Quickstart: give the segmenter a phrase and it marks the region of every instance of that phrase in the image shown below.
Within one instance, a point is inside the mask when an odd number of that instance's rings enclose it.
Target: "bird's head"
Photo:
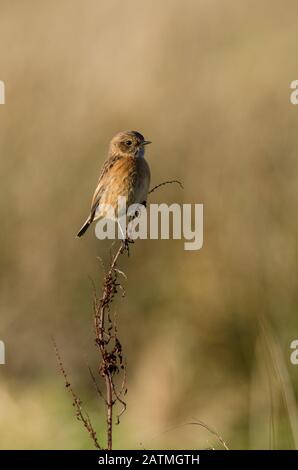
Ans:
[[[125,156],[131,156],[140,157],[144,156],[144,149],[145,145],[152,143],[144,139],[143,135],[136,131],[124,131],[126,132],[121,132],[115,135],[112,140],[110,146],[110,153],[115,154],[119,154]]]

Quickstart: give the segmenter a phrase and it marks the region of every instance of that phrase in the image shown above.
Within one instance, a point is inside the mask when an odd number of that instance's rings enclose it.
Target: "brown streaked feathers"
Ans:
[[[139,133],[135,131],[126,131],[118,134],[113,138],[110,145],[109,156],[102,168],[96,189],[92,198],[90,214],[76,236],[81,237],[86,231],[92,222],[107,215],[98,204],[112,206],[117,217],[117,211],[118,197],[122,196],[126,198],[127,209],[132,204],[146,202],[150,181],[150,171],[149,166],[144,157],[144,146],[150,141],[145,141],[143,136]]]

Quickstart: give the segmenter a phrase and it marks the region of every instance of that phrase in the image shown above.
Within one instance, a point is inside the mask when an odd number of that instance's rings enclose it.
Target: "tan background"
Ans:
[[[148,151],[153,185],[167,179],[181,179],[185,189],[166,186],[152,196],[152,202],[204,202],[205,211],[204,248],[197,252],[184,252],[182,241],[139,241],[133,248],[132,258],[122,260],[121,267],[128,275],[126,298],[115,306],[119,312],[121,337],[128,359],[128,410],[115,434],[115,448],[185,448],[218,447],[215,439],[206,430],[192,426],[176,427],[197,417],[221,433],[231,448],[293,448],[298,439],[295,400],[298,366],[290,365],[290,342],[298,337],[297,310],[297,284],[298,108],[290,104],[290,82],[298,78],[297,39],[297,2],[212,0],[116,1],[91,0],[17,1],[0,0],[0,79],[6,83],[6,105],[0,107],[1,177],[1,306],[0,337],[6,344],[7,364],[0,367],[0,448],[90,448],[88,437],[73,416],[73,410],[57,369],[50,336],[55,335],[72,381],[95,420],[100,437],[104,428],[101,404],[95,396],[86,367],[87,360],[95,365],[96,354],[93,344],[91,316],[92,290],[89,277],[102,278],[97,255],[107,259],[109,243],[96,241],[92,230],[80,241],[74,237],[88,210],[90,198],[112,134],[124,129],[137,129],[153,142]],[[259,324],[260,315],[266,319],[263,331]]]

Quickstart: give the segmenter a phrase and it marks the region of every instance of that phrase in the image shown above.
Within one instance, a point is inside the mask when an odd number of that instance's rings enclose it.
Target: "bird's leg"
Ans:
[[[134,243],[134,240],[130,239],[126,231],[126,235],[124,235],[124,233],[120,223],[119,224],[119,219],[118,221],[118,225],[122,236],[121,241],[123,245],[124,251],[127,251],[129,257],[129,244]]]
[[[126,239],[126,237],[124,233],[120,222],[119,223],[119,219],[117,219],[118,226],[120,230],[121,234],[121,238],[122,242]],[[119,236],[119,231],[118,234]]]
[[[129,245],[134,243],[134,240],[129,237],[128,231],[127,230],[126,235],[124,242],[124,246],[127,253],[129,257]]]
[[[134,240],[131,239],[127,237],[127,238],[124,239],[126,240],[122,240],[123,246],[124,246],[124,250],[127,251],[128,257],[130,253],[130,244],[134,243]]]

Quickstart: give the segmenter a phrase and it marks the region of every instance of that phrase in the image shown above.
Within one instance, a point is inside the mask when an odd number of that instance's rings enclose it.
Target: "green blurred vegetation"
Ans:
[[[49,2],[0,0],[0,79],[6,83],[6,105],[0,107],[1,176],[1,309],[0,338],[6,343],[7,365],[0,366],[1,448],[91,448],[87,435],[76,419],[57,367],[50,336],[54,334],[71,380],[95,420],[100,436],[105,428],[101,403],[96,399],[85,363],[97,364],[92,331],[92,277],[100,283],[102,274],[97,255],[107,259],[110,243],[97,241],[92,230],[81,241],[74,238],[88,211],[90,200],[111,136],[123,129],[137,129],[153,142],[147,152],[152,172],[152,185],[168,179],[181,179],[184,191],[172,185],[153,193],[152,202],[204,202],[204,248],[197,252],[183,251],[183,241],[140,241],[133,246],[131,259],[123,258],[120,266],[128,275],[126,298],[114,305],[119,313],[119,329],[128,360],[128,409],[115,433],[115,448],[183,448],[201,448],[217,446],[214,439],[206,430],[189,426],[176,427],[197,417],[219,432],[231,448],[293,448],[293,432],[280,390],[284,388],[293,398],[289,413],[295,419],[298,369],[290,364],[290,342],[298,337],[297,311],[298,303],[297,277],[298,109],[289,102],[291,80],[297,79],[297,2],[209,0],[98,1],[56,0]],[[262,314],[275,335],[290,381],[276,379],[275,360],[268,356],[258,320]]]

